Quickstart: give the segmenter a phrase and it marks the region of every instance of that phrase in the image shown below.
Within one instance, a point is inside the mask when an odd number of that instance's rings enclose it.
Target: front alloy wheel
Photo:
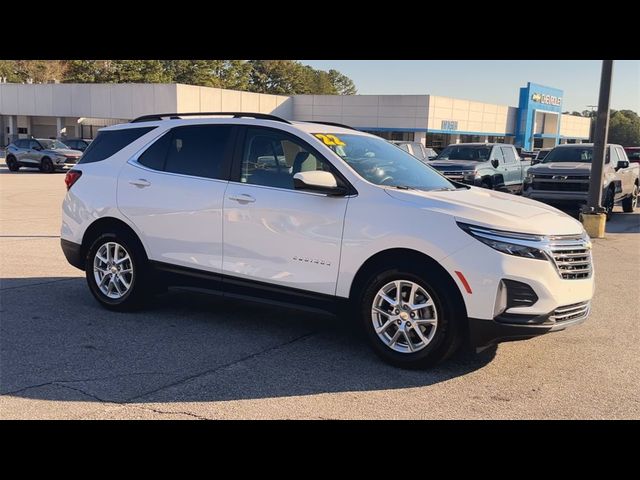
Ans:
[[[106,296],[111,299],[116,300],[123,298],[128,292],[134,280],[134,270],[130,255],[124,247],[116,242],[108,242],[100,246],[96,252],[93,261],[93,271],[96,284],[99,290]]]
[[[416,283],[408,280],[397,280],[388,283],[381,288],[374,298],[371,314],[374,329],[381,341],[391,349],[400,353],[413,353],[424,349],[433,339],[438,326],[438,315],[435,304],[425,289]]]

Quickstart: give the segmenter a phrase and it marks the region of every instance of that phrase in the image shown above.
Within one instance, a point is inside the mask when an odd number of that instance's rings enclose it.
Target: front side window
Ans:
[[[501,165],[505,162],[504,154],[503,156],[503,152],[500,147],[495,147],[492,152],[491,156],[491,160],[498,160]]]
[[[491,152],[491,146],[459,145],[450,145],[443,150],[437,157],[438,160],[460,160],[484,162],[488,160]]]
[[[432,168],[413,156],[380,138],[354,134],[337,135],[322,134],[314,134],[359,174],[362,178],[376,185],[425,190],[455,190],[455,186]]]
[[[282,133],[259,129],[250,129],[247,133],[242,161],[240,181],[244,183],[288,189],[294,189],[293,177],[296,173],[310,171],[331,171],[331,167],[325,160],[320,158],[300,141]]]
[[[42,148],[41,144],[38,141],[32,140],[28,142],[28,148],[33,149],[40,149]]]
[[[157,127],[144,127],[140,128],[129,128],[117,130],[101,131],[85,151],[78,164],[82,164],[91,163],[105,160],[124,148],[131,143],[152,130]]]

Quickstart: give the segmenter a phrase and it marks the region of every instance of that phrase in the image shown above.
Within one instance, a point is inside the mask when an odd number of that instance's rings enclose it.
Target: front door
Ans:
[[[219,273],[222,265],[222,209],[224,193],[228,183],[228,163],[233,142],[231,137],[233,126],[208,124],[176,127],[163,135],[141,154],[127,163],[121,171],[118,182],[118,208],[138,229],[151,260],[179,266]]]
[[[232,292],[239,279],[262,282],[319,293],[334,295],[337,281],[344,219],[348,198],[294,190],[293,175],[301,171],[331,170],[330,164],[305,142],[293,135],[274,129],[250,127],[245,132],[242,151],[236,158],[238,165],[226,192],[224,200],[224,253],[223,272],[237,280],[225,278],[225,292]]]

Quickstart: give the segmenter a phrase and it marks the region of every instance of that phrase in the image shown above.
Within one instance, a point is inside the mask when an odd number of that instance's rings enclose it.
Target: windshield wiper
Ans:
[[[394,188],[402,190],[412,190],[416,188],[404,185],[395,185]]]

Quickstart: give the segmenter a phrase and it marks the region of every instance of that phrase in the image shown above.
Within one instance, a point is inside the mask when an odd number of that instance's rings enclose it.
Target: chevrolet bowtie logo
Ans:
[[[532,96],[532,101],[537,102],[541,102],[542,96],[540,93],[534,93]]]
[[[552,179],[557,180],[567,180],[568,178],[568,176],[560,175],[556,175],[552,176]]]

